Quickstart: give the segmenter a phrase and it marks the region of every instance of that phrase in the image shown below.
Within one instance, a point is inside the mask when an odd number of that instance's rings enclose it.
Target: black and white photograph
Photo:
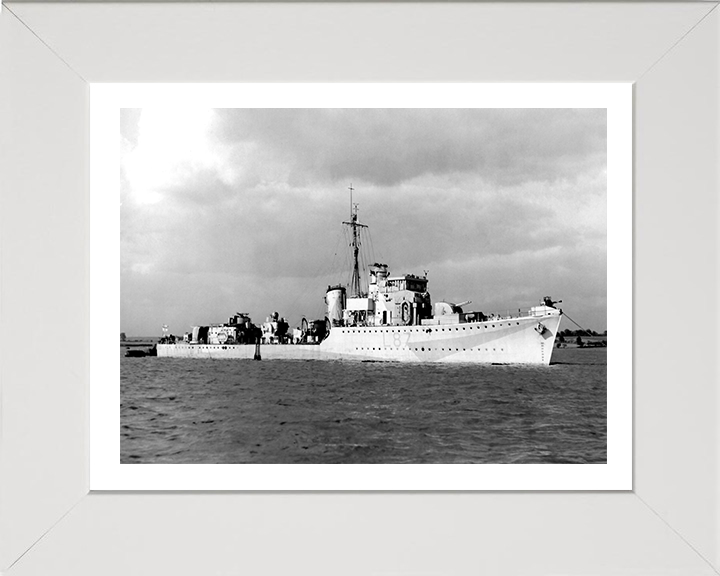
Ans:
[[[120,463],[137,464],[606,464],[608,456],[607,425],[608,177],[607,109],[599,108],[251,108],[146,107],[120,110]]]

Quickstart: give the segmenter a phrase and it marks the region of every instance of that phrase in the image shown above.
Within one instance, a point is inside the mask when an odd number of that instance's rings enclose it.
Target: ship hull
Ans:
[[[354,327],[335,327],[320,345],[262,345],[259,350],[263,360],[323,360],[346,359],[431,363],[520,364],[549,365],[561,317],[558,313],[549,315],[489,320],[485,322],[474,322],[412,326]],[[254,359],[255,345],[179,344],[157,344],[157,357],[225,359]]]
[[[176,344],[157,344],[157,357],[208,359],[244,359],[253,360],[255,356],[256,346],[252,344],[223,345],[219,344],[195,344],[180,343]],[[269,344],[260,346],[261,360],[325,360],[338,358],[338,355],[325,353],[321,350],[319,345],[303,344],[294,345],[288,344]]]
[[[549,364],[561,317],[558,312],[548,315],[489,320],[485,322],[476,322],[411,326],[356,327],[335,327],[320,345],[322,351],[349,358],[411,362],[472,363],[499,364]]]

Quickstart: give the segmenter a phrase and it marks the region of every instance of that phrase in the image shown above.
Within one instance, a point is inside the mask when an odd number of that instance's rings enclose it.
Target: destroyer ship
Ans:
[[[253,325],[248,315],[239,313],[229,319],[227,323],[193,328],[181,341],[157,344],[157,355],[161,357],[276,359],[346,359],[414,362],[443,362],[497,364],[549,364],[563,312],[550,297],[541,298],[539,304],[515,315],[487,315],[480,311],[463,311],[468,302],[456,303],[441,301],[432,303],[426,274],[422,276],[411,274],[391,275],[386,264],[376,263],[368,267],[367,290],[362,289],[359,259],[359,230],[368,227],[358,221],[358,210],[351,197],[351,218],[343,224],[350,228],[353,269],[349,286],[341,285],[328,286],[325,296],[327,314],[324,320],[307,323],[290,333],[286,322],[275,313],[259,326]]]

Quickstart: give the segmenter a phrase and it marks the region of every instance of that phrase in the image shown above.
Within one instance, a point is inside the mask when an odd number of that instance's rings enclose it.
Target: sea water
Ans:
[[[564,349],[555,350],[551,366],[409,364],[385,362],[290,360],[209,360],[166,358],[121,358],[121,463],[605,463],[607,458],[606,385],[606,349]]]

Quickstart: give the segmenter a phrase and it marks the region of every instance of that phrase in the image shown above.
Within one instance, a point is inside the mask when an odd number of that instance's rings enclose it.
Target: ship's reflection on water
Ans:
[[[605,463],[607,458],[606,393],[606,350],[556,349],[552,366],[439,365],[366,362],[195,360],[164,358],[121,358],[121,463]]]

